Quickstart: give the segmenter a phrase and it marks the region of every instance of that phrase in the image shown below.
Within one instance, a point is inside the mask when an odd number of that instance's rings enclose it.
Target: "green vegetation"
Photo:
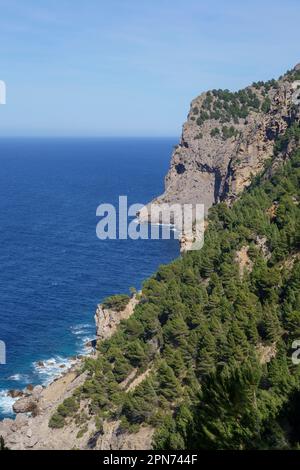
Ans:
[[[220,137],[224,140],[230,139],[231,138],[236,137],[239,135],[239,131],[233,126],[227,127],[228,126],[223,126],[221,130],[218,128],[217,127],[213,129],[212,130],[210,133],[211,137]]]
[[[223,126],[222,129],[222,136],[224,140],[230,139],[231,138],[236,137],[239,135],[239,131],[232,126],[228,127],[227,126]]]
[[[278,89],[279,86],[277,81],[274,79],[273,79],[266,82],[262,81],[255,82],[251,85],[256,89],[262,91],[262,92],[264,95],[268,93],[271,89]]]
[[[201,126],[208,120],[213,119],[217,120],[222,124],[233,123],[238,124],[240,119],[246,119],[250,112],[259,112],[268,113],[271,108],[271,100],[269,94],[271,90],[277,90],[279,87],[279,82],[273,79],[265,82],[262,81],[254,82],[251,87],[235,92],[231,92],[228,90],[215,89],[207,93],[200,109],[197,105],[192,108],[192,114],[191,119]],[[282,78],[291,82],[300,80],[300,70],[296,71],[294,69],[287,72]],[[212,132],[212,136],[216,138],[217,134],[215,128]]]
[[[156,449],[276,449],[299,448],[300,441],[300,367],[292,364],[292,343],[300,334],[300,207],[300,150],[296,150],[287,162],[268,179],[262,176],[255,179],[250,189],[230,208],[222,202],[211,209],[203,250],[188,253],[167,266],[161,266],[157,273],[143,284],[141,301],[130,319],[121,322],[117,332],[108,340],[98,343],[98,359],[87,358],[85,365],[89,377],[72,399],[59,407],[48,425],[59,428],[69,419],[76,418],[81,400],[88,401],[90,414],[101,426],[104,420],[120,419],[122,431],[136,432],[141,425],[156,426],[154,445]],[[147,376],[136,388],[127,393],[121,383],[134,371],[138,375],[147,371]],[[251,268],[241,276],[235,253],[243,247],[247,247]],[[286,147],[288,141],[299,142],[299,126],[293,125],[276,145],[276,150]]]
[[[54,413],[49,422],[49,427],[54,428],[60,428],[64,427],[65,423],[65,419],[69,417],[73,417],[78,410],[79,408],[79,404],[75,397],[72,397],[65,399],[63,403],[59,406],[56,412],[57,413]]]
[[[266,97],[262,104],[261,109],[264,113],[265,113],[269,112],[271,108],[271,101],[269,97]]]
[[[119,312],[125,309],[128,304],[130,297],[127,295],[119,294],[121,295],[117,295],[111,296],[105,299],[102,303],[103,307],[106,309],[111,309],[116,311]]]
[[[300,128],[297,124],[292,124],[287,130],[284,134],[277,139],[274,150],[275,155],[279,154],[278,153],[287,151],[289,144],[298,145],[299,145],[300,141]]]
[[[293,70],[288,71],[286,74],[287,79],[291,82],[298,80],[300,80],[300,70],[297,71],[293,69]]]
[[[254,111],[258,112],[260,109],[260,100],[256,93],[249,88],[232,93],[228,90],[213,90],[207,93],[200,111],[197,107],[192,110],[194,114],[198,115],[197,123],[200,127],[206,120],[213,119],[219,120],[222,123],[228,123],[232,121],[238,123],[240,119],[244,119],[249,115],[250,111]]]
[[[79,430],[76,436],[77,439],[79,439],[83,437],[88,431],[88,426],[86,425],[81,429]]]
[[[212,131],[210,133],[211,137],[215,137],[220,135],[220,131],[219,128],[215,127],[217,128],[212,129]]]
[[[9,448],[5,446],[5,444],[3,436],[0,436],[0,451],[9,450]]]

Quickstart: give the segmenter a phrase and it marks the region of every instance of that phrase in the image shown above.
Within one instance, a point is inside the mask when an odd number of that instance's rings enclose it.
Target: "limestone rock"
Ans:
[[[24,394],[25,393],[21,390],[12,389],[14,390],[9,390],[7,394],[9,396],[13,398],[18,398],[23,396]]]
[[[120,421],[114,421],[112,422],[105,422],[103,429],[103,434],[97,436],[93,444],[93,448],[99,450],[140,450],[151,449],[151,444],[154,432],[154,428],[148,426],[142,427],[136,433],[132,434],[120,430]]]
[[[32,448],[37,444],[39,440],[37,436],[32,436],[26,443],[26,444],[28,448]]]
[[[41,385],[37,385],[37,387],[36,385],[32,391],[32,397],[36,400],[38,400],[40,398],[41,394],[43,391],[43,387]]]
[[[31,396],[28,397],[20,398],[20,399],[16,401],[13,405],[13,409],[15,413],[25,413],[37,411],[36,410],[38,404],[36,400]]]
[[[289,123],[300,119],[300,108],[291,104],[295,86],[288,76],[284,77],[266,90],[249,86],[248,91],[255,94],[261,103],[267,98],[270,102],[268,107],[251,110],[246,117],[228,123],[234,127],[234,133],[225,139],[222,135],[224,124],[218,118],[199,119],[200,113],[206,110],[208,93],[204,93],[193,101],[187,121],[184,125],[180,144],[174,151],[169,172],[166,177],[165,192],[153,202],[159,206],[165,203],[203,203],[206,210],[218,201],[225,201],[228,205],[239,196],[240,192],[250,184],[252,177],[262,170],[267,159],[272,155],[276,139],[284,133]],[[89,416],[87,423],[88,430],[82,437],[78,438],[79,427],[75,420],[70,420],[64,428],[55,429],[49,428],[49,420],[59,405],[84,383],[87,377],[87,372],[71,371],[44,388],[28,386],[25,394],[14,403],[14,411],[18,413],[15,420],[5,419],[0,422],[0,432],[9,448],[17,450],[24,449],[54,449],[69,450],[76,446],[81,449],[118,450],[150,449],[155,429],[149,426],[141,426],[137,433],[131,434],[121,426],[119,421],[103,421],[103,431],[97,431],[93,416]],[[120,312],[98,306],[95,317],[98,340],[109,338],[116,330],[121,320],[129,318],[138,302],[137,296],[133,296],[124,310]],[[151,370],[151,366],[142,374],[136,376],[137,370],[132,371],[122,385],[124,394],[138,386]],[[257,344],[256,351],[261,364],[267,364],[276,354],[276,344],[268,345]],[[248,254],[248,247],[244,246],[236,254],[236,261],[239,265],[241,276],[252,267]],[[267,259],[270,255],[266,237],[257,237],[255,241],[263,256]],[[292,145],[284,153],[277,156],[269,170],[271,171],[285,159],[293,149]],[[154,359],[160,346],[159,338],[155,338],[149,343]],[[194,240],[185,235],[182,242],[186,250],[192,245]],[[88,403],[81,403],[82,411],[88,414]],[[140,220],[146,217],[146,211],[141,211]],[[300,71],[300,63],[293,70]],[[25,416],[29,412],[33,413],[34,417]],[[271,207],[270,218],[274,211]],[[40,413],[35,416],[36,408]]]
[[[164,213],[164,204],[204,204],[205,214],[211,206],[223,200],[229,204],[236,199],[243,190],[250,185],[252,178],[263,170],[266,162],[274,154],[274,145],[278,137],[284,134],[289,122],[300,119],[300,107],[293,104],[294,83],[287,74],[269,86],[251,86],[245,89],[246,93],[254,94],[259,102],[259,106],[255,108],[250,106],[246,117],[234,119],[231,115],[225,123],[216,115],[213,107],[217,100],[217,93],[209,92],[204,93],[192,101],[187,120],[184,124],[180,144],[175,147],[172,157],[170,167],[165,179],[165,192],[142,209],[138,215],[141,222],[160,223],[156,213],[153,217],[149,214],[151,206],[159,206]],[[191,245],[190,240],[183,239],[182,244],[183,251],[188,250]],[[224,136],[224,125],[233,129],[232,133]],[[293,70],[300,71],[300,63]],[[288,153],[293,149],[286,149]]]
[[[129,301],[125,309],[119,312],[111,309],[106,309],[100,304],[97,308],[95,316],[96,330],[97,338],[103,340],[109,338],[116,331],[117,327],[121,320],[129,318],[133,313],[134,309],[138,302],[136,295],[129,300]]]
[[[274,357],[276,357],[277,352],[276,343],[274,343],[270,345],[265,345],[265,346],[261,344],[257,345],[256,350],[258,354],[260,364],[266,364],[270,362]]]

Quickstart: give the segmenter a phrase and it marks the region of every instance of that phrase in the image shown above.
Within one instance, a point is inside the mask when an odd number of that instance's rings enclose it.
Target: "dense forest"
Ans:
[[[149,425],[156,429],[152,445],[156,449],[293,449],[300,447],[300,365],[292,363],[293,341],[300,339],[300,154],[299,146],[300,128],[294,123],[276,145],[275,154],[282,153],[291,142],[294,150],[275,172],[270,161],[264,173],[254,179],[250,188],[229,208],[224,202],[210,209],[203,250],[187,253],[170,265],[162,266],[155,275],[144,283],[140,300],[132,317],[123,323],[111,339],[98,343],[98,357],[87,359],[84,366],[88,373],[87,381],[73,396],[64,402],[50,420],[50,427],[62,427],[74,419],[85,433],[87,419],[95,419],[100,434],[104,420],[121,420],[120,432],[135,432],[140,426]],[[145,373],[145,379],[132,391],[125,393],[122,383],[135,368],[139,374]],[[80,409],[80,402],[89,401],[89,412],[85,416]],[[126,295],[117,299],[117,305],[126,303]],[[106,302],[112,305],[113,297]]]

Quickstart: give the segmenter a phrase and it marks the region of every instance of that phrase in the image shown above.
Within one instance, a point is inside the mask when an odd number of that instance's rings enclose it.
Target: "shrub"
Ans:
[[[59,405],[57,410],[50,419],[49,423],[49,427],[54,428],[62,428],[65,424],[65,418],[68,417],[73,416],[79,408],[79,404],[75,397],[74,396],[64,400],[64,402],[60,405]]]
[[[219,128],[215,127],[217,128],[212,129],[210,133],[211,137],[215,137],[219,135],[220,133],[220,132]]]
[[[9,448],[5,446],[5,442],[3,436],[0,436],[0,451],[5,450],[9,450]]]
[[[65,420],[64,417],[57,412],[55,412],[50,419],[48,424],[50,428],[58,429],[59,428],[63,428],[65,424]]]
[[[77,439],[79,439],[83,437],[85,433],[86,434],[88,431],[88,426],[86,426],[84,427],[78,431],[78,432],[76,436]]]
[[[224,140],[234,137],[236,137],[238,135],[238,131],[232,126],[231,127],[223,126],[222,129],[222,135]]]
[[[266,113],[270,111],[271,105],[271,101],[269,97],[266,97],[266,98],[262,104],[261,109],[264,113]]]
[[[103,308],[107,309],[111,309],[116,311],[119,312],[125,309],[129,302],[130,298],[128,295],[119,294],[121,295],[117,295],[111,296],[106,298],[102,303]]]

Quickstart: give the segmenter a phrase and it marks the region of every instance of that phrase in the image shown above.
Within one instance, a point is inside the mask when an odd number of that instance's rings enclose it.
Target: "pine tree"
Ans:
[[[197,374],[201,377],[211,373],[215,369],[216,365],[216,358],[217,354],[216,347],[216,339],[209,330],[203,331],[203,335],[199,342],[198,346],[197,367]]]
[[[178,396],[180,388],[179,383],[172,369],[167,364],[164,360],[161,362],[157,372],[157,378],[158,380],[160,393],[168,400],[171,400]]]

